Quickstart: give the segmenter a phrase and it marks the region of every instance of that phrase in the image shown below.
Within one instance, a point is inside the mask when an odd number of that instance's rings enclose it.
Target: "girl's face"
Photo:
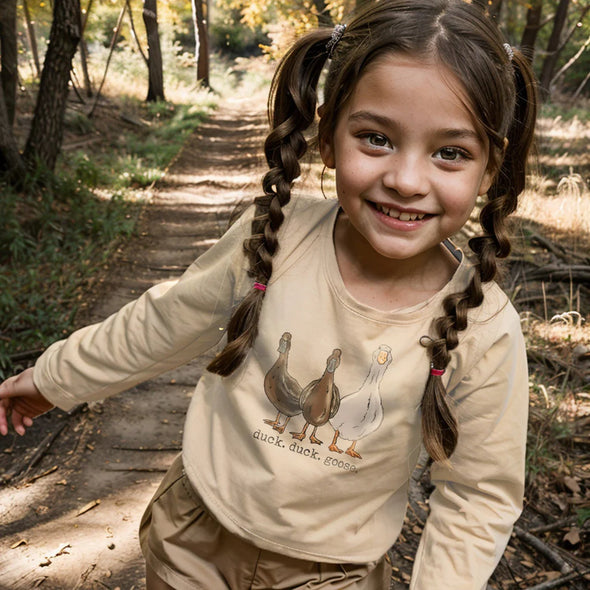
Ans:
[[[476,129],[462,85],[451,71],[440,63],[432,63],[402,55],[387,55],[375,61],[361,76],[351,97],[339,113],[334,134],[331,140],[321,142],[321,156],[327,167],[335,168],[337,194],[348,228],[346,232],[347,250],[365,253],[364,259],[372,257],[378,262],[406,260],[418,264],[429,256],[440,253],[440,242],[457,232],[469,218],[477,197],[489,189],[493,176],[488,166],[489,154],[487,142]]]

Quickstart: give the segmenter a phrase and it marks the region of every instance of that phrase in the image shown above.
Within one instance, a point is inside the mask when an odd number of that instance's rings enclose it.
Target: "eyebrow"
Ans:
[[[369,111],[362,110],[351,114],[349,117],[349,121],[353,122],[360,121],[366,121],[375,123],[381,126],[393,128],[399,128],[400,124],[394,120],[388,117]],[[446,128],[438,130],[437,134],[443,137],[451,139],[472,139],[481,142],[481,138],[475,130],[468,128]]]

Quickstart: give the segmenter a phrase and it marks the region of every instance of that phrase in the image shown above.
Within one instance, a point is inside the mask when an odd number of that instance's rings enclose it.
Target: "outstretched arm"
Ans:
[[[4,435],[8,434],[8,419],[10,415],[14,429],[18,434],[23,435],[28,427],[32,426],[34,418],[46,412],[54,407],[40,392],[33,381],[33,368],[29,368],[21,373],[8,379],[0,384],[0,434]]]

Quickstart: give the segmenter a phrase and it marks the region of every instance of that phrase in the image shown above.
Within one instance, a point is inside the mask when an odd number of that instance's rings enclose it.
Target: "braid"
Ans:
[[[473,238],[468,243],[477,258],[473,276],[464,291],[448,295],[443,301],[442,305],[445,315],[434,319],[433,328],[437,337],[428,342],[432,368],[444,370],[450,361],[450,352],[458,346],[458,333],[467,328],[469,309],[477,307],[483,302],[482,284],[494,280],[497,273],[497,259],[506,258],[510,252],[510,243],[505,225],[506,219],[517,207],[518,197],[524,188],[526,176],[526,160],[532,144],[536,114],[536,89],[532,74],[524,56],[518,51],[514,51],[512,62],[516,92],[514,115],[506,134],[505,151],[502,163],[495,179],[487,194],[488,201],[482,209],[479,218],[484,234]],[[421,405],[423,436],[426,449],[433,460],[447,463],[457,444],[458,434],[457,422],[447,400],[447,394],[440,375],[431,374],[428,379]]]
[[[244,241],[243,248],[249,262],[248,274],[258,283],[267,285],[272,275],[273,259],[279,248],[278,233],[284,219],[283,207],[289,203],[293,182],[301,174],[300,160],[306,154],[308,144],[303,133],[314,123],[317,100],[317,88],[320,75],[327,58],[326,44],[332,30],[322,29],[309,34],[296,43],[283,59],[272,81],[268,107],[271,130],[265,141],[264,151],[269,168],[262,181],[263,195],[254,199],[255,211],[251,227],[251,236]],[[227,345],[208,365],[207,370],[223,376],[229,375],[242,363],[258,335],[258,325],[265,290],[251,289],[229,319],[227,330]]]

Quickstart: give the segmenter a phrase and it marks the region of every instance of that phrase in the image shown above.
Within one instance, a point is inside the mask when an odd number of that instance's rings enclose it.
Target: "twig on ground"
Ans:
[[[153,467],[155,468],[131,467],[110,467],[106,468],[107,471],[126,472],[166,472],[169,470],[166,468],[161,468]]]
[[[538,534],[553,531],[553,530],[565,527],[570,526],[576,522],[577,518],[575,516],[561,519],[545,525],[534,527],[527,531],[531,534]]]
[[[590,569],[579,572],[573,572],[555,579],[546,581],[531,587],[530,587],[525,590],[548,590],[562,586],[567,582],[573,581],[579,578],[586,578],[590,573]]]
[[[131,451],[151,451],[149,452],[158,451],[180,451],[183,449],[179,446],[161,447],[143,447],[145,446],[133,447],[116,445],[112,445],[112,449],[118,450]]]
[[[571,565],[566,561],[554,550],[547,544],[527,531],[515,526],[514,529],[514,534],[522,541],[539,552],[550,561],[552,565],[556,567],[563,574],[567,574],[571,573],[573,569]]]

